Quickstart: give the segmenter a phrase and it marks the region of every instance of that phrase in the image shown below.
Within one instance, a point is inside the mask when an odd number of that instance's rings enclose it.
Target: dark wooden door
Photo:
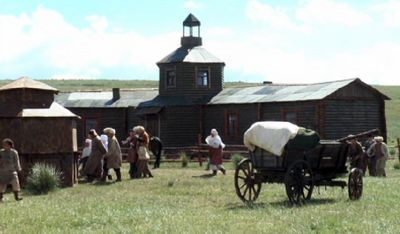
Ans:
[[[159,136],[159,115],[157,114],[148,114],[150,115],[146,115],[145,120],[145,127],[147,132],[152,136]]]

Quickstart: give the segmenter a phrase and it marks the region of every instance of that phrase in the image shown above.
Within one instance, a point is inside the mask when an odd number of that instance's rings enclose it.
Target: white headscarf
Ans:
[[[92,140],[91,139],[87,139],[86,138],[85,143],[89,145],[87,146],[85,146],[82,151],[82,158],[84,158],[90,156],[91,152],[91,146]]]
[[[108,136],[104,134],[103,133],[100,137],[101,141],[103,144],[107,152],[108,150]]]
[[[212,129],[211,131],[211,135],[208,136],[205,140],[206,143],[211,147],[215,148],[219,148],[221,146],[223,148],[225,148],[225,144],[222,141],[216,129]]]

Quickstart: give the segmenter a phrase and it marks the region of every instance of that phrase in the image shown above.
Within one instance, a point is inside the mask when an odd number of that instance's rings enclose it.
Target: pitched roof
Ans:
[[[181,62],[194,63],[224,63],[223,61],[219,59],[215,56],[202,47],[198,46],[192,48],[182,47],[181,47],[177,49],[165,57],[156,64],[171,63]]]
[[[16,89],[32,89],[47,90],[51,91],[58,92],[58,90],[48,85],[38,81],[36,81],[28,77],[22,77],[12,82],[0,87],[0,91]]]
[[[321,83],[298,85],[276,84],[261,86],[242,88],[227,88],[220,92],[218,95],[214,96],[208,104],[212,105],[215,104],[235,104],[254,103],[277,102],[306,101],[309,100],[320,100],[325,98],[353,82],[358,82],[364,86],[366,86],[374,92],[379,94],[385,99],[389,99],[389,98],[370,86],[364,83],[360,79],[356,78],[355,79],[351,79]]]
[[[100,91],[78,92],[61,93],[54,97],[56,101],[65,107],[70,108],[113,108],[136,107],[141,103],[152,99],[158,95],[158,89],[139,89],[137,90],[124,90],[120,91],[120,98],[117,100],[113,100],[113,93],[110,91]]]
[[[190,13],[187,17],[183,22],[183,26],[200,26],[201,24],[199,20],[192,14]]]
[[[55,102],[53,102],[49,108],[37,109],[39,108],[33,109],[35,108],[29,109],[23,109],[18,115],[18,117],[67,117],[78,118],[80,117],[74,114],[70,111],[59,104]]]

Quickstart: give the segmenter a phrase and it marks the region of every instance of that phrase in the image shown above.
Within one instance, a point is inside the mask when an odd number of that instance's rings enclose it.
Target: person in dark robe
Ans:
[[[365,152],[368,171],[370,176],[376,176],[376,158],[374,154],[372,154],[372,151],[369,151],[370,148],[375,142],[373,135],[369,135],[367,140],[364,142],[364,146]],[[367,153],[370,152],[371,152],[371,154]]]
[[[160,167],[161,155],[163,146],[162,142],[159,137],[152,136],[150,139],[150,141],[149,146],[150,150],[155,157],[155,162],[153,168],[154,169],[158,168]]]
[[[103,157],[107,151],[100,138],[94,129],[93,129],[89,131],[88,137],[92,140],[92,144],[91,153],[85,167],[84,172],[87,177],[88,182],[92,182],[96,179],[100,180],[103,172]]]
[[[364,154],[364,151],[361,144],[358,142],[356,138],[354,138],[350,140],[350,146],[349,150],[350,164],[351,168],[357,168],[362,170],[364,168],[362,158]],[[352,135],[348,136],[351,137],[352,137]],[[364,170],[363,172],[365,172]]]
[[[124,141],[121,142],[125,145],[129,145],[127,160],[130,165],[129,174],[131,179],[137,178],[138,176],[137,162],[138,158],[137,150],[138,150],[138,140],[137,136],[133,130],[133,129],[129,131],[129,137]]]

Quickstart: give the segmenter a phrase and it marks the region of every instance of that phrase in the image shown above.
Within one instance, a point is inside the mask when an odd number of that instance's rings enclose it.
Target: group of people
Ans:
[[[90,130],[88,134],[88,139],[85,140],[85,146],[82,152],[80,163],[82,166],[82,174],[86,176],[88,182],[98,181],[105,182],[107,179],[112,180],[111,170],[114,170],[116,177],[116,182],[120,182],[122,179],[121,171],[122,161],[122,154],[120,145],[116,137],[116,131],[112,128],[105,128],[103,131],[104,135],[99,136],[94,129]],[[154,177],[148,167],[148,160],[150,159],[149,150],[149,144],[150,138],[148,134],[142,126],[135,126],[130,132],[130,136],[124,141],[122,143],[130,146],[127,160],[130,164],[129,178]]]
[[[350,150],[349,154],[351,162],[351,168],[359,168],[364,172],[364,176],[368,168],[369,176],[379,176],[386,177],[386,173],[385,168],[389,153],[387,145],[383,142],[384,140],[382,136],[375,136],[370,135],[366,141],[362,144],[355,138],[350,137]]]

